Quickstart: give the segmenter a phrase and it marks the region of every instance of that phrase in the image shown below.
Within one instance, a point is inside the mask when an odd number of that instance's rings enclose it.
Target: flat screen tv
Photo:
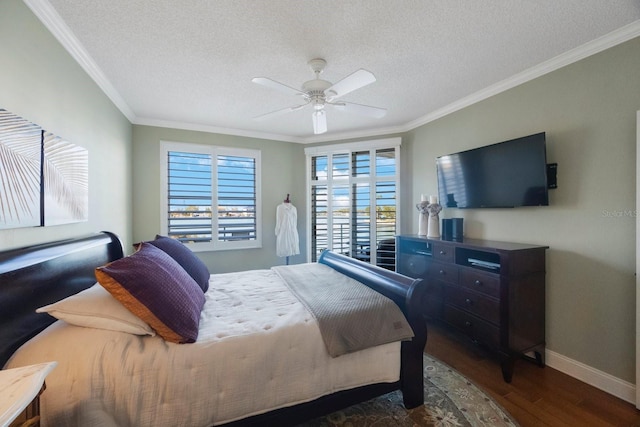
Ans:
[[[546,141],[545,132],[439,157],[437,159],[438,190],[440,203],[443,207],[456,208],[508,208],[524,206],[545,206],[549,205],[548,192],[546,154]]]

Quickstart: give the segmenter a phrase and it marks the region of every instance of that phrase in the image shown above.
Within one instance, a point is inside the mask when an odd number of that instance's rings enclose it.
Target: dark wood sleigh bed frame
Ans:
[[[47,314],[35,313],[36,308],[55,302],[92,286],[96,282],[94,268],[124,256],[122,245],[115,233],[101,232],[89,236],[64,240],[0,252],[0,367],[4,366],[13,353],[22,345],[56,320]],[[312,401],[225,424],[231,426],[295,425],[309,420],[398,389],[402,391],[405,407],[412,408],[423,404],[423,352],[427,337],[426,326],[420,312],[420,306],[425,284],[418,279],[414,279],[325,250],[318,261],[327,265],[342,273],[363,283],[393,300],[402,310],[413,329],[415,336],[411,341],[404,341],[401,345],[401,368],[400,381],[393,383],[380,383],[334,393]]]

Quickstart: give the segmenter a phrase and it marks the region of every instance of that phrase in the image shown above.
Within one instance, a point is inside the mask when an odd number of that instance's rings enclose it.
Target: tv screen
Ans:
[[[546,156],[546,143],[545,132],[444,156],[437,158],[437,169],[439,200],[442,207],[457,208],[500,208],[526,206],[545,206],[549,205],[548,194]]]

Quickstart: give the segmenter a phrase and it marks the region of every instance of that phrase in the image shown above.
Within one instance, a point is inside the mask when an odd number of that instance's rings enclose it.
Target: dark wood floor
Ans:
[[[640,426],[640,412],[633,405],[547,366],[542,368],[533,363],[524,360],[516,361],[512,383],[503,382],[499,363],[492,357],[466,340],[461,339],[437,326],[429,324],[426,351],[457,370],[489,394],[510,413],[522,427],[533,426]]]

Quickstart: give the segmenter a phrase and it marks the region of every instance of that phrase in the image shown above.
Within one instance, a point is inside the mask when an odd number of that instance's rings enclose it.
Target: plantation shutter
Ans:
[[[224,241],[255,240],[257,231],[256,206],[256,168],[255,159],[248,157],[243,157],[227,155],[218,155],[217,159],[218,203],[218,240]]]
[[[212,237],[212,180],[211,155],[185,152],[168,151],[168,235],[183,242],[210,242]]]
[[[326,184],[328,161],[328,156],[316,156],[311,159],[311,178],[312,182],[319,182],[311,187],[311,251],[314,256],[313,261],[316,259],[315,255],[319,254],[329,247],[328,218],[328,188]]]
[[[260,152],[255,150],[161,141],[162,163],[161,185],[163,189],[162,202],[166,208],[161,219],[162,232],[189,245],[194,251],[211,250],[256,248],[261,246],[260,205],[261,207],[260,184]]]

